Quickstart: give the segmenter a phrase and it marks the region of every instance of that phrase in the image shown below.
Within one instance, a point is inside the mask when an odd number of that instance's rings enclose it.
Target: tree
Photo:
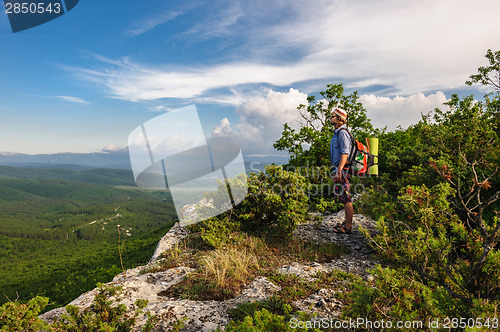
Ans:
[[[494,307],[500,305],[500,224],[499,220],[500,180],[499,94],[492,98],[485,96],[485,101],[478,101],[472,96],[460,98],[455,94],[446,104],[449,108],[445,110],[435,109],[432,122],[430,115],[408,130],[390,137],[401,137],[398,149],[392,148],[391,162],[395,165],[403,161],[408,162],[406,170],[399,173],[399,178],[387,177],[383,186],[392,188],[382,202],[372,199],[383,211],[384,216],[379,225],[380,233],[374,237],[376,245],[386,256],[412,268],[415,278],[447,291],[450,296],[461,304],[461,308],[467,308],[471,316],[481,314],[487,306]],[[484,78],[489,75],[499,78],[500,68],[494,63],[487,69],[479,69],[480,74],[471,76],[476,82],[490,84],[495,81]],[[487,57],[499,53],[488,50]],[[492,57],[495,62],[500,58]],[[413,159],[413,165],[408,163]]]
[[[500,50],[494,52],[489,48],[485,56],[488,60],[490,66],[484,67],[482,66],[478,68],[478,74],[469,75],[470,80],[465,82],[466,84],[470,86],[473,84],[481,84],[485,86],[493,87],[497,94],[500,94]]]
[[[275,142],[274,147],[280,151],[288,151],[290,155],[290,159],[289,164],[293,166],[319,166],[330,165],[329,154],[330,141],[334,133],[334,129],[329,120],[332,114],[332,110],[336,107],[342,108],[348,112],[348,126],[355,137],[359,140],[366,138],[370,134],[376,132],[370,122],[366,115],[366,111],[358,100],[358,96],[357,92],[347,95],[344,94],[344,88],[342,84],[328,84],[326,91],[321,91],[322,100],[316,101],[316,96],[309,96],[307,105],[301,104],[298,108],[302,121],[298,130],[294,129],[287,123],[285,123],[281,138]]]

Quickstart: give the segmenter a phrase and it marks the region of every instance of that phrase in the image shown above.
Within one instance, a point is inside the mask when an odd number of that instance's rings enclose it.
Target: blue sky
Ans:
[[[272,143],[277,139],[285,122],[294,123],[298,120],[297,105],[304,102],[307,94],[316,94],[330,83],[343,83],[348,92],[357,90],[372,122],[379,127],[386,125],[391,129],[417,122],[421,114],[441,105],[453,92],[482,95],[483,91],[466,87],[463,82],[482,65],[486,65],[484,55],[487,49],[500,50],[500,4],[497,0],[459,1],[360,1],[238,1],[110,1],[82,0],[74,9],[56,20],[22,32],[12,33],[3,6],[0,15],[0,37],[2,44],[0,55],[0,152],[32,153],[89,152],[126,149],[128,136],[140,124],[164,112],[192,104],[197,105],[206,135],[233,135],[247,154],[274,154]]]

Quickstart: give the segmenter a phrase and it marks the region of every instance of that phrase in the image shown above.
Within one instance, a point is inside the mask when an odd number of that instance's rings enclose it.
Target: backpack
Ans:
[[[353,175],[357,176],[361,176],[365,175],[368,170],[368,168],[374,165],[374,155],[370,153],[368,148],[363,144],[355,139],[351,132],[347,128],[342,128],[339,130],[346,130],[351,138],[351,150],[346,163],[345,166],[347,168],[351,171]]]

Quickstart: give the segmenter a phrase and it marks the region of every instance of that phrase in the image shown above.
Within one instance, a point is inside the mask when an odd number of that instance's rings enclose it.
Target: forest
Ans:
[[[168,191],[148,191],[123,187],[131,183],[131,172],[119,170],[88,170],[77,175],[82,182],[67,180],[63,177],[75,178],[75,171],[33,169],[2,167],[0,173],[0,283],[1,303],[16,300],[24,301],[38,295],[50,298],[51,302],[46,309],[63,306],[84,292],[94,288],[100,282],[107,282],[122,271],[119,250],[122,256],[124,269],[147,263],[160,239],[173,224],[177,216]],[[123,185],[121,187],[91,183],[104,179],[109,183]],[[50,179],[54,174],[58,174],[59,179]]]

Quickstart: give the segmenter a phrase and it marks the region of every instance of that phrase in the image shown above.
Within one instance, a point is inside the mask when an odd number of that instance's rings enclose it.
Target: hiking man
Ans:
[[[351,136],[346,126],[347,120],[347,112],[339,108],[335,108],[330,120],[334,127],[335,131],[330,144],[330,157],[334,170],[334,179],[335,185],[334,190],[334,194],[338,202],[344,204],[345,215],[345,219],[343,223],[335,226],[333,230],[336,233],[347,234],[351,234],[352,230],[353,210],[353,206],[350,193],[350,175],[348,169],[344,169],[347,160],[351,151]]]

